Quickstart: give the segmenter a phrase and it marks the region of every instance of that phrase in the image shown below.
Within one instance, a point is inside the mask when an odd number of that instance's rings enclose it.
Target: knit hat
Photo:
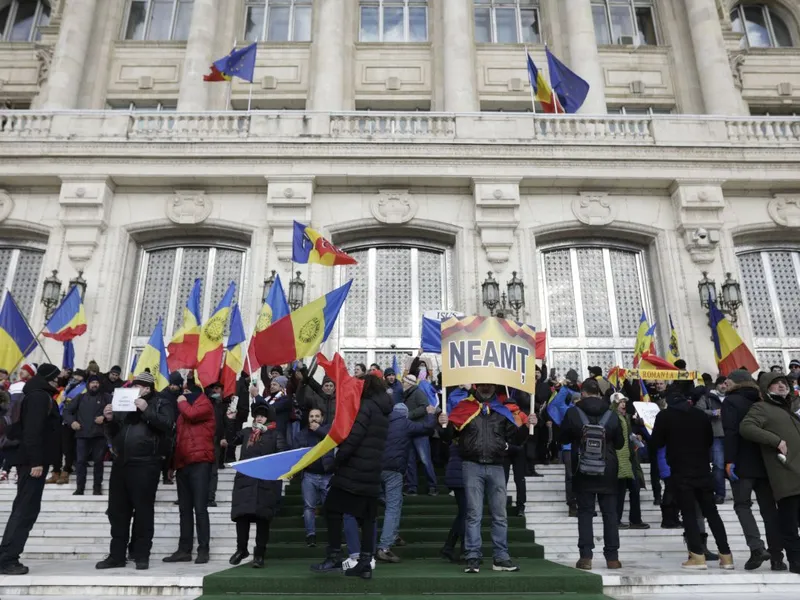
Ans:
[[[285,389],[288,383],[288,378],[282,375],[273,379],[273,381],[279,384],[282,389]]]
[[[403,378],[403,382],[412,386],[417,385],[418,381],[417,382],[417,377],[412,374],[408,374]]]
[[[101,372],[98,364],[95,360],[91,360],[88,364],[86,371],[92,371],[97,373]]]
[[[152,389],[155,389],[155,380],[152,374],[148,372],[143,372],[138,374],[137,374],[132,382],[132,385],[137,385],[149,387]]]
[[[322,385],[325,385],[326,383],[330,383],[335,385],[335,383],[331,378],[326,375],[326,376],[323,377]]]
[[[565,378],[572,383],[577,383],[579,377],[577,371],[573,369],[569,369],[566,374]]]
[[[779,373],[765,373],[761,378],[759,382],[759,386],[763,394],[768,394],[769,387],[775,383],[782,380],[787,386],[787,387],[792,388],[789,384],[787,376],[783,374]]]
[[[80,369],[75,369],[72,373],[73,376],[78,376],[85,379],[86,377],[86,373],[84,370]]]
[[[86,383],[88,384],[94,381],[100,382],[101,381],[99,376],[98,375],[93,373],[88,378]]]
[[[406,417],[408,416],[409,410],[408,412],[408,407],[402,402],[398,402],[400,403],[395,404],[393,408],[393,412],[401,413]]]
[[[35,375],[41,377],[47,381],[55,379],[60,375],[61,370],[56,366],[52,364],[46,363],[42,363],[38,368]]]
[[[736,384],[740,384],[748,382],[753,382],[751,374],[747,371],[743,369],[739,369],[732,372],[726,377],[732,381]]]
[[[267,420],[274,420],[274,410],[265,403],[255,403],[251,411],[252,417],[263,416],[267,418]]]
[[[116,373],[117,375],[121,375],[122,371],[121,367],[117,365],[114,366],[113,365],[109,371],[109,373]]]
[[[789,368],[791,369],[793,367],[800,367],[800,360],[796,359],[792,359],[789,364]]]
[[[598,376],[602,376],[602,369],[598,366],[590,366],[588,370],[591,376],[596,377]]]
[[[182,376],[180,372],[176,371],[170,373],[168,381],[170,385],[183,386],[184,381]]]
[[[684,370],[686,369],[687,365],[686,361],[682,359],[678,359],[674,362],[674,366],[679,369]]]
[[[393,368],[386,368],[383,374],[384,376],[384,378],[391,376],[396,376],[396,374]]]
[[[278,375],[283,375],[283,370],[281,366],[278,365],[270,367],[270,374],[273,372],[277,372],[280,374]]]
[[[36,373],[36,372],[32,364],[28,363],[27,363],[22,366],[20,370],[27,372],[32,378]]]

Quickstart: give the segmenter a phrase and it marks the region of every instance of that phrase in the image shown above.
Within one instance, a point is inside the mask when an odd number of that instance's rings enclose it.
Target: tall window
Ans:
[[[142,259],[135,303],[130,349],[132,353],[127,362],[146,344],[153,329],[161,317],[164,321],[165,345],[183,323],[183,310],[195,279],[200,278],[203,283],[200,309],[203,320],[207,319],[223,296],[231,281],[236,282],[236,298],[242,298],[241,287],[245,266],[246,252],[243,248],[228,247],[188,246],[156,249],[145,251]]]
[[[739,260],[744,290],[744,297],[750,318],[754,338],[756,354],[762,369],[777,364],[786,368],[790,359],[800,356],[800,251],[780,250],[753,251],[740,254]]]
[[[359,263],[341,269],[341,283],[353,278],[353,283],[339,323],[339,346],[348,364],[377,362],[383,369],[391,365],[391,357],[398,354],[398,362],[402,367],[404,359],[400,356],[416,350],[420,344],[420,332],[422,317],[425,311],[451,308],[451,294],[448,273],[449,251],[441,249],[386,246],[348,251]]]
[[[540,26],[538,0],[475,0],[474,14],[475,20],[475,38],[477,43],[540,43]]]
[[[582,379],[589,366],[600,366],[605,371],[616,365],[631,367],[637,331],[643,307],[649,308],[645,271],[642,252],[604,247],[578,247],[572,246],[543,251],[540,256],[540,288],[542,292],[543,321],[547,330],[549,347],[548,366],[554,368],[561,377],[571,368],[576,369]]]
[[[32,315],[39,284],[44,253],[40,250],[23,248],[0,247],[0,284],[2,284],[2,292],[0,292],[0,306],[5,300],[6,291],[10,290],[22,313],[30,319]]]
[[[312,0],[247,0],[245,7],[245,15],[244,36],[249,41],[292,42],[306,42],[311,40],[312,12]]]
[[[28,42],[37,41],[41,38],[40,28],[49,24],[51,10],[49,2],[42,0],[0,0],[0,41],[15,42]]]
[[[130,0],[125,19],[124,40],[188,40],[193,4],[193,0]]]
[[[785,21],[771,8],[764,4],[757,4],[741,3],[730,14],[733,30],[740,33],[746,33],[741,42],[741,47],[790,47],[794,45],[791,32]]]
[[[363,42],[424,42],[428,40],[427,21],[427,0],[361,0],[360,5],[360,31],[359,40]]]
[[[592,9],[597,45],[658,45],[654,13],[654,0],[592,0]]]

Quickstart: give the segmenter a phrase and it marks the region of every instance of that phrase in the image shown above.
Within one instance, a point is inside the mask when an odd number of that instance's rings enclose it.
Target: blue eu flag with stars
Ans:
[[[545,48],[552,88],[556,94],[561,105],[564,109],[566,113],[576,113],[586,99],[590,88],[590,84],[568,68],[552,54],[548,48]]]
[[[238,77],[249,82],[253,82],[255,64],[256,58],[257,44],[255,43],[241,49],[235,49],[227,56],[214,62],[214,66],[224,75],[232,77]]]

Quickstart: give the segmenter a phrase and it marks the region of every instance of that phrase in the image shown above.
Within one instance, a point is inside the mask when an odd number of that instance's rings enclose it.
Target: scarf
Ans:
[[[259,441],[262,433],[266,431],[272,430],[276,429],[277,425],[275,422],[270,422],[266,424],[255,423],[254,421],[249,439],[248,446],[251,446]]]
[[[502,415],[516,426],[518,426],[517,421],[509,408],[501,403],[495,398],[488,402],[480,402],[472,396],[458,403],[450,412],[449,419],[459,432],[480,414],[488,415],[492,412],[496,412]]]

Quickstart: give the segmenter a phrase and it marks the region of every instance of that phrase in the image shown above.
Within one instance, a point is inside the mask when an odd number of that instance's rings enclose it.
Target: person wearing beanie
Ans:
[[[789,364],[789,378],[796,383],[800,377],[800,360],[796,359],[792,359]]]
[[[325,417],[325,423],[330,425],[335,417],[336,407],[336,388],[333,380],[324,375],[321,386],[314,378],[315,367],[310,373],[305,366],[300,370],[303,375],[303,382],[298,388],[296,394],[297,403],[301,409],[307,413],[313,408],[320,409]]]
[[[644,485],[645,479],[638,459],[638,446],[642,443],[633,433],[633,427],[631,418],[627,410],[628,400],[622,393],[614,393],[611,397],[611,409],[617,414],[625,443],[622,448],[616,450],[618,461],[618,481],[617,512],[620,529],[629,529],[642,530],[649,529],[650,525],[643,522],[641,513],[640,490]],[[624,510],[626,491],[630,497],[629,520],[627,524],[622,522]]]
[[[403,403],[404,401],[403,388],[402,384],[398,379],[396,374],[393,368],[388,368],[383,372],[383,377],[387,386],[388,393],[392,396],[392,400],[394,404]]]
[[[292,398],[286,394],[286,388],[288,381],[287,376],[279,375],[270,380],[268,393],[264,396],[263,401],[267,406],[271,407],[274,412],[274,419],[279,431],[289,445],[293,444],[293,437],[290,431],[291,427],[290,421],[292,405]]]
[[[209,486],[209,491],[208,506],[217,508],[216,496],[218,485],[218,472],[220,468],[224,469],[225,455],[226,450],[222,447],[220,442],[226,437],[226,419],[227,405],[223,398],[223,386],[221,382],[213,382],[205,391],[206,395],[212,403],[214,409],[215,423],[214,445],[215,453],[215,460],[212,464]]]
[[[166,403],[171,414],[178,415],[178,410],[177,399],[183,392],[184,384],[184,380],[180,372],[175,371],[169,374],[167,387],[159,393],[160,399]],[[168,432],[165,438],[165,456],[162,462],[162,483],[166,485],[174,485],[174,467],[173,462],[176,439],[176,429],[173,425],[172,431]]]
[[[739,521],[751,556],[743,568],[748,571],[757,569],[768,560],[773,571],[785,571],[787,567],[783,561],[783,547],[777,503],[773,493],[759,445],[743,437],[739,429],[745,417],[762,398],[759,388],[748,371],[738,370],[729,374],[726,380],[726,394],[722,409],[722,422],[724,433],[724,454],[725,470],[731,485],[735,512]],[[763,540],[752,510],[752,497],[754,493],[764,524],[767,546]]]
[[[726,390],[726,381],[717,383],[713,388],[703,388],[702,395],[696,390],[695,397],[697,408],[703,411],[709,418],[711,422],[714,438],[711,457],[713,467],[712,474],[714,481],[715,501],[719,504],[724,504],[726,494],[724,448],[724,430],[722,420],[722,411]]]
[[[438,495],[437,480],[431,454],[430,438],[426,436],[418,436],[413,438],[411,447],[408,454],[408,464],[406,472],[406,479],[407,495],[412,496],[417,495],[418,485],[418,461],[423,464],[428,484],[428,494],[432,496]],[[413,422],[420,423],[426,419],[427,407],[432,405],[426,393],[418,384],[417,377],[409,373],[403,379],[403,396],[404,402],[408,409],[408,419]]]
[[[106,405],[103,412],[106,436],[110,441],[113,464],[109,484],[108,516],[111,532],[110,550],[107,558],[97,563],[95,568],[101,570],[126,567],[129,538],[132,544],[131,553],[138,571],[148,569],[154,531],[154,509],[162,462],[166,453],[165,442],[174,425],[175,418],[166,402],[156,393],[154,376],[147,372],[136,374],[129,388],[138,391],[139,396],[135,401],[136,410],[131,412],[114,412],[112,403]],[[131,523],[133,519],[133,531],[131,536]]]
[[[77,482],[76,490],[73,495],[79,496],[84,494],[87,475],[87,466],[90,456],[94,466],[93,475],[93,495],[102,495],[102,486],[104,466],[103,460],[107,447],[104,434],[104,426],[105,420],[103,413],[106,405],[111,402],[111,396],[103,392],[101,388],[101,380],[99,376],[92,374],[88,377],[86,391],[74,398],[64,410],[63,415],[64,425],[73,431],[77,442],[77,460],[76,464]]]
[[[121,378],[122,370],[119,365],[114,365],[109,371],[109,372],[102,377],[102,391],[107,394],[113,395],[114,390],[122,386],[124,382]]]
[[[23,364],[18,373],[18,380],[24,382],[28,381],[30,379],[35,376],[36,372],[35,366],[31,363]]]
[[[54,365],[46,363],[39,366],[35,375],[26,381],[23,391],[20,420],[7,430],[6,435],[11,439],[20,441],[17,460],[18,480],[16,494],[0,545],[0,575],[25,575],[30,570],[19,562],[30,533],[39,516],[47,468],[55,461],[58,447],[54,440],[58,439],[61,421],[55,397],[58,393],[57,382],[61,370]]]
[[[91,373],[98,375],[100,374],[100,368],[98,363],[94,360],[90,360],[88,364],[86,369],[87,375]]]

